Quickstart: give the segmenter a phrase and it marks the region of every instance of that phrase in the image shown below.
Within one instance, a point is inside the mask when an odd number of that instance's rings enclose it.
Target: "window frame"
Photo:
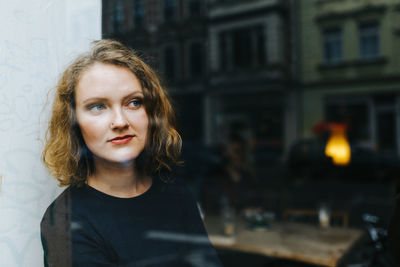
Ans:
[[[199,16],[203,15],[204,11],[203,9],[204,9],[203,1],[199,0],[187,0],[186,3],[186,11],[187,17],[198,16]],[[198,5],[199,9],[197,13],[196,12],[192,12],[192,8],[191,3],[192,5],[194,1],[198,2]]]
[[[374,20],[374,21],[361,22],[358,26],[358,44],[359,60],[369,60],[378,58],[381,54],[381,30],[380,32],[381,27],[379,21]],[[365,51],[369,48],[370,43],[366,43],[365,40],[375,38],[374,51]],[[370,41],[372,40],[367,40]]]
[[[203,40],[195,39],[187,43],[187,54],[186,52],[187,58],[187,68],[185,68],[189,71],[187,73],[187,77],[192,78],[199,79],[203,77],[205,75],[206,71],[206,63],[204,59],[206,58],[206,47],[204,46],[204,42]],[[200,56],[201,70],[199,73],[194,73],[192,69],[193,64],[192,57],[193,47],[197,45],[200,46],[202,55]]]
[[[118,33],[122,32],[124,27],[125,14],[124,13],[124,3],[119,1],[117,1],[113,7],[112,20],[112,24],[113,32]]]
[[[335,26],[331,27],[325,28],[322,31],[322,40],[323,60],[324,64],[330,65],[339,64],[344,61],[344,50],[343,29],[341,26]],[[327,55],[331,53],[334,55]],[[338,47],[333,47],[336,45]],[[337,55],[334,54],[337,52]],[[330,49],[330,51],[327,50]]]
[[[179,55],[178,44],[174,43],[170,43],[163,45],[161,48],[161,69],[164,76],[164,80],[172,82],[177,82],[180,78],[180,72],[179,74],[180,68],[180,64]],[[172,57],[174,61],[173,66],[173,75],[168,75],[167,64],[167,59],[166,52],[167,54],[167,49],[171,49],[172,52],[173,50]]]
[[[162,3],[162,16],[163,20],[165,23],[172,22],[178,20],[177,15],[178,17],[178,9],[179,1],[175,0],[163,0]],[[172,6],[171,4],[170,10],[174,12],[173,13],[170,18],[169,16],[168,19],[166,15],[167,13],[167,9],[166,11],[167,5],[165,4],[169,1],[170,1],[174,4]]]
[[[133,3],[132,8],[133,20],[133,24],[135,28],[139,26],[140,27],[145,25],[146,23],[146,1],[144,0],[134,0]],[[137,11],[137,3],[140,2],[140,6],[142,11],[141,18],[141,22],[139,23],[137,23],[137,19],[138,19],[137,15],[139,14]]]
[[[245,27],[237,27],[219,31],[217,35],[219,62],[219,70],[223,72],[229,71],[246,70],[261,68],[267,65],[268,59],[267,57],[268,53],[266,44],[267,40],[266,31],[266,25],[261,23],[257,23],[244,26]],[[249,42],[246,44],[249,48],[245,49],[236,46],[240,43],[235,43],[235,40],[239,40],[241,35],[245,34],[244,33],[248,35],[247,38],[241,38]],[[237,57],[235,53],[235,49],[238,50],[247,51],[248,55],[242,55],[242,58]],[[243,58],[248,58],[244,68],[239,61],[245,59]]]

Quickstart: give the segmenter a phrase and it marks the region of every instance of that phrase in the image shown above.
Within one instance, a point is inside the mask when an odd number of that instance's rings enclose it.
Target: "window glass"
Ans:
[[[124,5],[120,2],[117,2],[114,7],[113,22],[114,33],[115,32],[121,32],[122,27],[124,19],[123,6]]]
[[[232,34],[233,57],[233,61],[235,68],[246,68],[251,66],[252,60],[252,43],[251,32],[247,29],[239,29],[233,31]]]
[[[238,70],[248,69],[264,65],[266,60],[264,27],[260,26],[253,26],[251,27],[241,28],[223,32],[219,36],[219,45],[220,65],[222,70],[227,70],[231,68]]]
[[[203,72],[204,67],[203,66],[203,56],[204,58],[203,48],[201,44],[199,43],[195,43],[190,46],[189,58],[190,56],[190,72],[192,76],[201,75]]]
[[[328,29],[324,30],[323,35],[323,42],[324,58],[324,62],[328,64],[332,64],[341,62],[343,58],[342,45],[342,30],[339,28],[330,28],[332,29]]]
[[[218,37],[219,49],[219,56],[220,70],[227,70],[228,68],[228,60],[230,55],[228,45],[228,33],[226,32],[221,32]]]
[[[377,147],[379,151],[385,152],[396,153],[397,146],[396,129],[396,114],[391,110],[377,112],[377,118],[376,116],[377,124]]]
[[[201,4],[200,0],[189,0],[189,14],[192,15],[200,15],[201,13]]]
[[[167,79],[174,79],[176,75],[176,73],[175,68],[176,70],[175,49],[171,46],[164,49],[164,69],[165,75]]]
[[[364,141],[369,140],[370,136],[370,132],[369,128],[370,126],[368,112],[369,112],[367,103],[357,102],[354,103],[350,102],[345,102],[341,103],[329,103],[326,108],[326,117],[327,121],[331,122],[347,124],[348,128],[347,135],[351,141],[360,142]]]
[[[164,19],[165,21],[169,21],[173,20],[175,15],[175,11],[176,1],[174,0],[164,0]]]
[[[265,45],[266,39],[265,41],[264,27],[260,26],[258,27],[257,27],[255,32],[256,40],[256,48],[255,50],[257,54],[256,53],[255,57],[257,61],[257,65],[264,65],[266,61]]]
[[[378,23],[374,22],[370,23],[365,23],[360,25],[359,28],[359,48],[360,58],[363,59],[370,59],[379,56],[380,45],[379,34],[379,27]]]
[[[133,12],[134,16],[134,23],[135,27],[138,27],[143,26],[145,17],[145,15],[144,0],[134,0]]]

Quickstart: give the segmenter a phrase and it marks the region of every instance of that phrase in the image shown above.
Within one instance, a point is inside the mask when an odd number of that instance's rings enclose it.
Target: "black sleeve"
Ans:
[[[69,199],[65,197],[61,197],[50,206],[45,213],[41,223],[41,237],[44,254],[44,265],[47,267],[86,267],[99,266],[110,267],[116,265],[110,262],[107,253],[94,230],[82,220],[71,215],[69,203]]]
[[[44,252],[44,266],[49,267],[57,266],[64,267],[71,267],[71,242],[69,216],[68,198],[60,198],[59,201],[55,201],[49,206],[44,215],[41,222],[41,239]]]

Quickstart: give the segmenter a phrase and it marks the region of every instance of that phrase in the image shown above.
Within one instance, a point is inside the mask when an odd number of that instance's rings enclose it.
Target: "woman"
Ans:
[[[171,166],[178,163],[181,146],[181,139],[175,128],[174,114],[170,102],[156,75],[133,51],[116,41],[102,40],[94,42],[89,52],[78,57],[64,72],[58,84],[42,160],[61,186],[69,186],[49,207],[43,217],[41,224],[45,266],[221,266],[205,231],[195,203],[181,183],[170,178]]]

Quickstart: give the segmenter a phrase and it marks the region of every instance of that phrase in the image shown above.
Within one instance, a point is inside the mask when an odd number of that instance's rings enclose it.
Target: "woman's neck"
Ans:
[[[100,159],[94,158],[95,171],[87,180],[88,185],[104,193],[109,195],[124,198],[131,198],[140,195],[149,189],[152,183],[151,177],[147,176],[139,176],[135,167],[134,162],[118,163],[107,162]]]

